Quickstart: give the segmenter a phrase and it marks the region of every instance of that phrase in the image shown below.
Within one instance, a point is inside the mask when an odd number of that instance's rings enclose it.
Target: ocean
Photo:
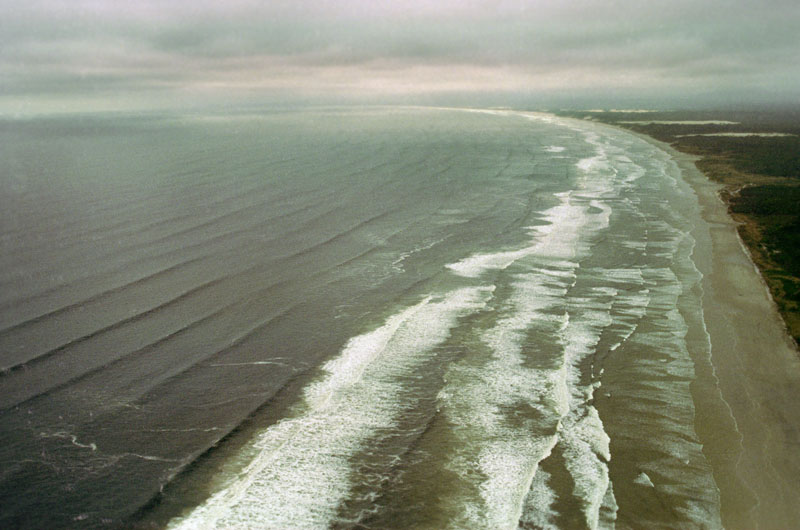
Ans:
[[[0,223],[0,525],[4,528],[581,528],[720,528],[720,494],[697,417],[713,418],[716,438],[737,434],[716,383],[702,307],[702,276],[693,260],[699,201],[668,154],[634,135],[596,123],[508,110],[373,107],[288,109],[227,114],[84,115],[5,120],[0,125]]]

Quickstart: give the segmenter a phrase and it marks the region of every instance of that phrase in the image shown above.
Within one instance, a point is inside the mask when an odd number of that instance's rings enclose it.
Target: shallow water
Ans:
[[[631,135],[596,124],[508,111],[376,108],[291,111],[231,116],[64,118],[3,124],[3,244],[0,311],[2,519],[5,525],[107,527],[132,523],[180,528],[274,527],[591,528],[660,526],[720,527],[719,493],[695,429],[696,365],[710,354],[701,306],[700,274],[692,261],[698,204],[668,155]]]

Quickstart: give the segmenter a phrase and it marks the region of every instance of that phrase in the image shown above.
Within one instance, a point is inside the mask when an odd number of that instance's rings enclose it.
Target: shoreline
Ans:
[[[641,138],[669,154],[680,170],[682,177],[696,195],[702,221],[692,231],[697,243],[692,258],[702,275],[702,305],[706,329],[710,338],[709,370],[702,370],[703,359],[694,359],[699,368],[694,391],[697,413],[695,426],[704,443],[704,452],[711,463],[720,493],[722,521],[727,529],[790,528],[800,519],[800,507],[795,499],[800,488],[800,436],[800,359],[794,342],[764,279],[738,233],[737,225],[718,193],[724,186],[712,181],[695,166],[698,157],[678,151],[664,142],[621,128]],[[719,431],[731,429],[738,434],[739,440],[732,440]],[[726,407],[731,418],[724,418]]]

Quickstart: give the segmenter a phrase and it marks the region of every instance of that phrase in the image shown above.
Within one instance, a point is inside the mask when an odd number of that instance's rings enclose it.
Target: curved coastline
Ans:
[[[617,528],[635,528],[644,522],[692,521],[708,528],[790,528],[799,517],[794,501],[800,459],[792,452],[794,427],[800,425],[800,415],[794,414],[792,406],[800,397],[800,363],[772,300],[738,237],[736,226],[717,195],[717,187],[694,167],[693,159],[659,142],[624,129],[613,128],[648,142],[660,151],[655,157],[670,165],[669,178],[675,178],[687,204],[680,207],[686,237],[675,272],[684,288],[674,301],[686,325],[685,346],[687,372],[685,376],[663,373],[673,390],[682,389],[687,399],[685,406],[663,400],[664,409],[654,413],[656,424],[665,419],[661,433],[675,438],[683,447],[657,450],[636,437],[641,429],[626,422],[625,392],[616,392],[615,381],[603,382],[603,391],[595,392],[592,401],[611,436],[610,476],[614,485],[613,493],[622,503],[613,506]],[[636,379],[636,370],[624,368],[625,358],[619,356],[609,368],[619,388]],[[217,509],[212,504],[172,523],[191,525]],[[673,482],[683,473],[694,478],[705,469],[708,480]],[[564,477],[548,475],[544,465],[545,480],[560,487]],[[327,521],[339,512],[319,511]],[[669,470],[664,469],[663,455],[670,458]],[[641,470],[658,470],[652,478]],[[674,424],[683,420],[686,430]],[[336,506],[340,502],[330,501],[325,505]]]
[[[247,210],[195,235],[188,249],[218,242],[236,226],[258,226],[260,230],[235,235],[234,253],[182,279],[200,298],[191,325],[158,341],[173,325],[170,312],[153,314],[143,336],[127,319],[118,328],[150,346],[119,342],[102,359],[131,349],[134,354],[103,365],[74,363],[85,375],[4,412],[4,461],[15,462],[3,482],[6,527],[138,527],[251,525],[497,528],[787,528],[797,526],[800,466],[800,359],[713,183],[694,168],[693,159],[649,138],[607,124],[534,113],[472,109],[403,115],[381,111],[329,117],[337,128],[349,118],[352,128],[332,138],[313,121],[285,143],[309,160],[286,174],[274,201],[301,189],[299,217]],[[243,167],[233,166],[208,194],[211,207],[197,208],[197,222],[214,213],[217,195],[251,179],[248,168],[272,167],[256,135],[285,123],[269,121],[245,134],[222,127],[211,138],[241,138]],[[158,285],[137,284],[112,304],[64,305],[82,326],[97,327],[104,305],[121,314],[158,294]],[[316,138],[334,154],[350,152],[338,174],[306,147]],[[232,259],[247,269],[207,292],[201,287]],[[73,356],[106,351],[105,341],[62,352]],[[69,278],[83,286],[87,271],[72,267]],[[67,245],[53,250],[67,262],[72,249]],[[155,207],[151,220],[175,214]],[[286,221],[262,233],[275,215]],[[78,287],[56,295],[78,296]]]
[[[680,169],[682,177],[693,189],[699,203],[701,222],[695,226],[693,235],[698,242],[692,258],[702,275],[703,313],[711,344],[709,371],[698,370],[699,388],[695,389],[695,401],[713,401],[715,392],[709,385],[717,381],[719,395],[729,410],[741,440],[731,440],[719,435],[716,429],[726,422],[718,403],[697,403],[696,429],[704,441],[704,452],[712,465],[721,496],[722,521],[726,528],[791,528],[800,520],[800,506],[795,500],[800,487],[800,393],[800,357],[765,283],[738,235],[736,225],[718,194],[719,186],[708,179],[694,164],[695,157],[678,151],[663,142],[626,130],[668,153]]]

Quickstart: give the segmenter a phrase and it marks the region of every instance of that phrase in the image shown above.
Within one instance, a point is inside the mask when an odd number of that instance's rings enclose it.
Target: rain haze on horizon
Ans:
[[[139,2],[130,5],[104,0],[81,0],[73,2],[3,0],[0,4],[0,110],[6,114],[35,112],[181,108],[188,106],[254,104],[273,101],[556,106],[646,106],[658,108],[788,104],[800,98],[800,45],[796,37],[800,4],[776,0],[763,3],[710,1],[699,3],[684,0],[656,5],[630,1],[503,1],[461,0],[386,2],[312,0],[257,2]]]

